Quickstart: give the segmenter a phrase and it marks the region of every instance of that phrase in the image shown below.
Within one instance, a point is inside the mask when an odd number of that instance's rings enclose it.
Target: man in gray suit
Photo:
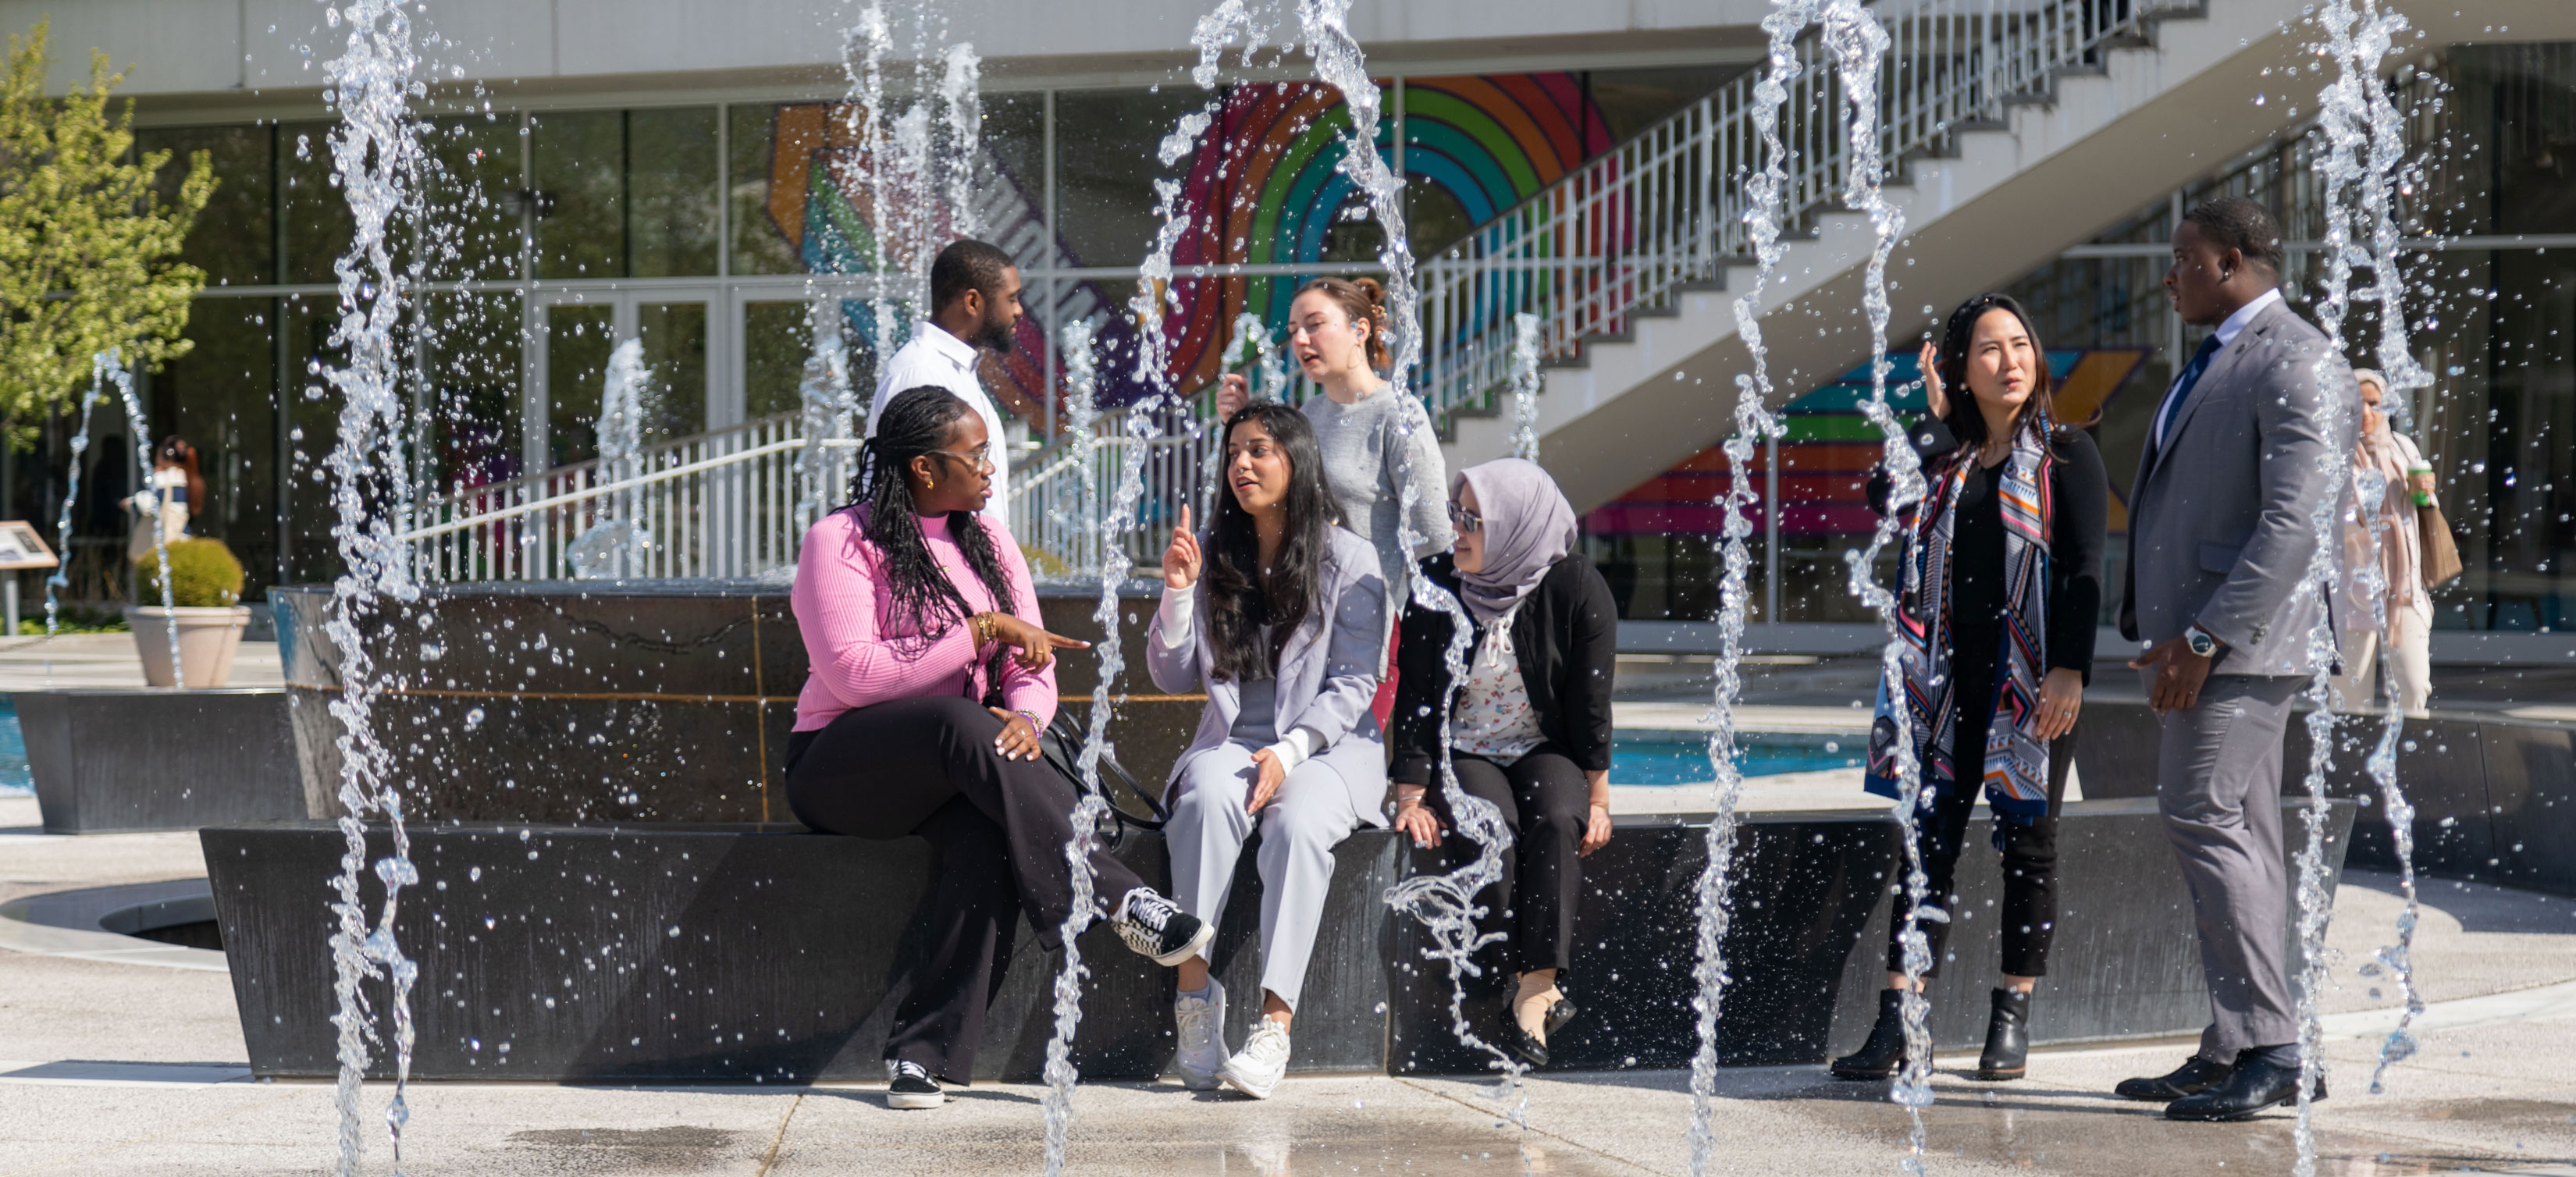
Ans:
[[[2185,323],[2216,329],[2178,375],[2156,411],[2130,496],[2129,558],[2119,624],[2124,637],[2149,643],[2137,661],[2161,725],[2157,787],[2164,825],[2193,897],[2199,943],[2214,1016],[2195,1055],[2172,1074],[2119,1083],[2121,1096],[2166,1101],[2169,1119],[2237,1120],[2297,1098],[2299,1033],[2283,957],[2289,893],[2280,822],[2282,743],[2293,699],[2316,669],[2309,638],[2327,604],[2307,582],[2319,497],[2337,493],[2328,458],[2352,450],[2350,418],[2325,399],[2353,388],[2350,372],[2324,335],[2285,305],[2278,290],[2282,234],[2270,213],[2254,201],[2221,198],[2192,209],[2175,232],[2166,287]]]

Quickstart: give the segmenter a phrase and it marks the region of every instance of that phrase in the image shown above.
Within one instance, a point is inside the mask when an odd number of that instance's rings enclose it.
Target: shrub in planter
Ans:
[[[187,538],[167,545],[172,605],[179,607],[229,607],[237,605],[246,580],[240,563],[221,540],[210,538]],[[151,554],[138,561],[138,605],[157,606],[162,603],[161,561]]]

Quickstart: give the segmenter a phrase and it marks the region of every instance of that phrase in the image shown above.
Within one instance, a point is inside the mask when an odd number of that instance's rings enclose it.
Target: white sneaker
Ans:
[[[1226,1003],[1225,991],[1215,978],[1209,977],[1207,998],[1194,998],[1185,994],[1178,997],[1175,1007],[1178,1043],[1176,1065],[1185,1088],[1194,1091],[1210,1091],[1220,1087],[1218,1074],[1226,1062],[1223,1031]]]
[[[1226,1060],[1220,1074],[1224,1082],[1252,1098],[1266,1100],[1284,1077],[1290,1054],[1290,1034],[1278,1021],[1263,1016],[1257,1020],[1244,1048]]]

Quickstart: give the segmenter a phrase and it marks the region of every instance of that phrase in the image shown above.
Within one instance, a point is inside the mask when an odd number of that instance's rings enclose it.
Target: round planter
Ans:
[[[190,607],[128,606],[124,613],[135,640],[149,686],[170,687],[179,682],[172,665],[170,635],[173,624],[177,628],[179,653],[186,671],[187,688],[226,686],[241,637],[249,621],[250,607]]]

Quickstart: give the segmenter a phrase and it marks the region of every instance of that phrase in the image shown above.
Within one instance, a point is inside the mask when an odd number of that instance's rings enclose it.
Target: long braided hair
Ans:
[[[1227,442],[1246,423],[1261,426],[1288,459],[1291,473],[1285,503],[1286,529],[1272,569],[1259,568],[1257,530],[1252,516],[1239,502],[1229,480],[1218,488],[1216,516],[1206,542],[1212,678],[1239,682],[1271,678],[1288,639],[1320,602],[1322,565],[1339,512],[1326,484],[1317,436],[1304,413],[1276,402],[1255,400],[1240,408],[1224,427]],[[1273,628],[1266,645],[1259,633],[1263,624]]]
[[[880,551],[881,589],[893,602],[893,617],[910,625],[898,625],[897,650],[915,657],[974,613],[930,552],[918,516],[908,475],[913,458],[945,447],[971,408],[943,387],[924,385],[895,394],[879,418],[874,435],[863,444],[860,472],[853,479],[849,509],[857,511],[862,533]],[[959,511],[946,515],[952,534],[976,575],[1002,611],[1017,614],[1019,610],[990,533],[977,512]],[[998,686],[1003,655],[998,648],[986,668],[987,687]]]

